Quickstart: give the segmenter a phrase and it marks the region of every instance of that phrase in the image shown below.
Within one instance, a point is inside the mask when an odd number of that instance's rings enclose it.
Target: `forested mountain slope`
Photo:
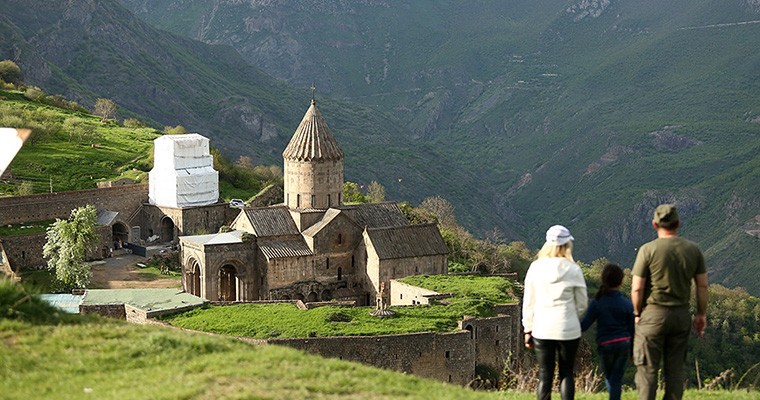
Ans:
[[[245,59],[272,74],[304,88],[312,82],[335,97],[373,105],[393,113],[410,133],[410,148],[424,144],[443,158],[447,170],[473,177],[485,192],[473,193],[460,187],[461,180],[447,180],[440,194],[455,202],[460,219],[472,229],[483,233],[495,227],[538,247],[544,228],[557,222],[569,225],[577,239],[577,256],[589,260],[603,255],[630,266],[638,246],[654,236],[649,226],[650,212],[658,202],[673,201],[682,206],[685,234],[699,242],[708,256],[713,280],[760,293],[760,241],[757,236],[760,214],[760,57],[755,44],[760,42],[760,2],[755,0],[707,1],[548,0],[499,2],[417,1],[252,1],[120,0],[139,17],[163,29],[198,40],[234,46]],[[379,177],[393,195],[397,193],[391,176]]]
[[[189,130],[209,136],[214,146],[223,150],[233,162],[240,155],[250,155],[256,164],[280,164],[282,152],[307,108],[312,94],[309,89],[295,89],[248,64],[231,47],[205,44],[160,31],[139,20],[114,0],[93,1],[85,0],[57,2],[9,0],[0,2],[0,59],[13,59],[22,67],[26,84],[39,86],[50,94],[57,94],[91,107],[97,97],[110,98],[120,105],[119,118],[136,116],[158,128],[180,124]],[[348,105],[325,98],[320,87],[317,91],[318,105],[347,156],[346,179],[367,182],[384,178],[396,180],[393,195],[414,200],[444,192],[450,178],[463,183],[457,190],[476,193],[481,189],[476,180],[461,171],[447,171],[444,156],[424,142],[410,148],[407,143],[408,132],[393,114],[365,106]]]

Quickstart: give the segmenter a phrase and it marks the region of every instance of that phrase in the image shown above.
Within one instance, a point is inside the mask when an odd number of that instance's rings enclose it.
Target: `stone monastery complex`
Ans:
[[[435,224],[411,225],[395,203],[344,205],[342,197],[344,178],[344,155],[313,100],[284,153],[284,204],[269,207],[243,208],[228,228],[217,234],[185,236],[179,238],[183,271],[183,287],[188,292],[211,301],[295,300],[311,301],[346,300],[367,305],[373,304],[382,283],[388,288],[391,279],[420,274],[447,274],[447,248]],[[188,168],[186,176],[200,175],[191,186],[203,188],[212,186],[216,176],[204,168]],[[161,190],[151,185],[151,198]],[[172,140],[178,137],[166,136],[160,139]]]

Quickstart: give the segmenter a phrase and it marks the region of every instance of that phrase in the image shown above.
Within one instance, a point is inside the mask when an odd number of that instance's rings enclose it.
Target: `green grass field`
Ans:
[[[507,293],[511,291],[512,283],[500,277],[458,276],[416,276],[403,279],[406,283],[415,284],[444,293],[452,293],[453,297],[445,300],[449,305],[391,307],[397,313],[392,317],[381,319],[370,315],[371,307],[343,307],[329,306],[308,310],[300,310],[291,304],[257,304],[226,306],[211,306],[168,317],[166,321],[174,325],[186,328],[222,334],[257,338],[347,336],[395,334],[430,331],[435,332],[447,332],[457,328],[457,322],[465,315],[486,317],[493,316],[492,305],[515,301]]]

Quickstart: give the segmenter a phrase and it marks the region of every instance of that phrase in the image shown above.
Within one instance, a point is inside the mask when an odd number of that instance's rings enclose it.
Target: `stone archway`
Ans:
[[[129,242],[129,231],[128,227],[124,224],[120,222],[115,222],[112,226],[112,238],[114,242],[122,244]]]
[[[237,269],[232,265],[226,264],[219,271],[219,301],[237,301]]]
[[[174,235],[175,225],[171,218],[165,217],[161,220],[160,235],[160,242],[170,242],[174,240]]]
[[[318,301],[318,297],[317,293],[312,291],[312,292],[309,293],[306,299],[306,302],[314,302]]]
[[[186,272],[185,291],[190,294],[201,297],[201,276],[200,265],[198,261],[192,258],[188,262],[189,267]]]

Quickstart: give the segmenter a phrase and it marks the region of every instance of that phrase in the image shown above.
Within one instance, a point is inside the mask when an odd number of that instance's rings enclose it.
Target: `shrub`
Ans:
[[[60,321],[60,316],[58,310],[36,296],[27,292],[22,286],[15,284],[5,278],[0,278],[0,319],[6,319],[19,320],[36,323],[54,323]]]
[[[28,181],[21,181],[23,182],[19,183],[16,189],[16,194],[19,196],[25,196],[33,194],[33,186],[32,182]]]
[[[45,94],[40,88],[36,87],[28,87],[24,94],[24,95],[27,99],[35,101],[39,101],[45,97]]]
[[[0,80],[17,86],[22,83],[22,75],[20,67],[14,62],[10,60],[4,60],[0,62]]]
[[[164,133],[170,135],[185,134],[189,133],[187,129],[184,126],[180,125],[174,126],[176,127],[165,126],[164,131]]]
[[[137,119],[133,118],[128,118],[123,121],[123,125],[126,127],[131,128],[141,128],[146,126],[143,122]]]

